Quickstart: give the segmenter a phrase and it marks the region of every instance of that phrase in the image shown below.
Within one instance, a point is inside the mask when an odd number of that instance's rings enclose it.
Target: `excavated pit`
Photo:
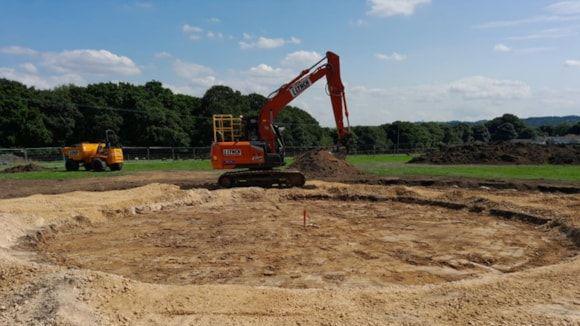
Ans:
[[[103,222],[91,223],[79,217],[76,222],[42,231],[21,246],[34,249],[39,260],[69,267],[102,271],[150,283],[173,284],[237,284],[274,286],[288,288],[366,287],[394,284],[409,285],[435,284],[472,278],[489,273],[509,273],[534,267],[553,264],[576,254],[576,246],[559,231],[542,227],[525,219],[510,219],[486,209],[455,202],[419,199],[413,191],[400,190],[392,197],[382,197],[356,193],[355,186],[344,185],[338,190],[322,192],[316,188],[311,190],[245,189],[212,191],[212,198],[205,203],[144,212],[134,215],[116,214]],[[304,210],[309,218],[304,227]]]

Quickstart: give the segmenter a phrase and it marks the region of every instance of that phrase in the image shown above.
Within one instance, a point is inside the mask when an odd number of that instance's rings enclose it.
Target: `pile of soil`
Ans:
[[[289,167],[303,172],[307,177],[314,178],[336,178],[347,179],[356,177],[361,175],[361,172],[349,163],[336,157],[326,150],[311,150],[296,157],[294,162]]]
[[[34,163],[31,163],[23,165],[18,165],[2,170],[3,173],[17,173],[28,172],[41,171],[52,170],[49,168],[47,168]]]
[[[580,146],[576,145],[547,145],[524,143],[514,143],[506,142],[492,144],[478,143],[456,146],[451,146],[429,151],[422,155],[411,160],[409,163],[452,164],[580,164]]]

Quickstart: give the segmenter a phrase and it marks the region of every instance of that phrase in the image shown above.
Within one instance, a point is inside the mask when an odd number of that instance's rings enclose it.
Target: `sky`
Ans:
[[[467,1],[463,0],[243,0],[186,1],[122,0],[117,1],[15,0],[0,0],[0,76],[42,89],[70,83],[81,85],[103,81],[142,83],[156,79],[177,93],[201,96],[211,85],[227,85],[246,94],[254,92],[266,95],[324,56],[329,50],[339,54],[352,125],[377,125],[398,120],[417,121],[482,120],[510,112],[521,117],[580,114],[580,1],[516,0]],[[333,126],[332,111],[323,80],[290,103],[305,110],[326,126]]]

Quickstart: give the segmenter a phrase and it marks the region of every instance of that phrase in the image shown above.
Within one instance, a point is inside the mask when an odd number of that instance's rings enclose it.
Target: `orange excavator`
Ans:
[[[285,145],[282,134],[283,129],[275,124],[276,117],[290,102],[323,77],[327,79],[327,91],[330,98],[336,123],[338,140],[337,149],[344,153],[350,133],[346,97],[340,74],[340,63],[339,56],[332,52],[327,52],[325,57],[309,68],[304,70],[296,77],[288,83],[283,85],[269,96],[266,104],[260,109],[258,118],[235,117],[231,115],[213,115],[213,129],[214,139],[211,149],[211,161],[214,169],[246,169],[244,170],[227,172],[220,176],[218,182],[221,187],[250,186],[256,186],[269,187],[275,185],[282,187],[302,187],[305,183],[305,176],[298,171],[280,170],[274,168],[285,165]]]

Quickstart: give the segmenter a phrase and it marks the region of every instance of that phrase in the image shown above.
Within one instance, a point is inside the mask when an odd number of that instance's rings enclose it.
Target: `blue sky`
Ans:
[[[254,92],[267,94],[331,50],[341,55],[343,73],[353,124],[375,125],[400,119],[418,121],[471,120],[485,119],[509,112],[523,116],[580,114],[580,1],[515,0],[505,1],[424,0],[258,1],[168,1],[138,0],[116,1],[22,1],[0,0],[0,77],[13,79],[38,88],[49,88],[68,83],[81,84],[103,81],[123,81],[142,83],[152,79],[159,80],[176,92],[201,96],[208,87],[223,83],[245,93]],[[321,83],[295,100],[294,104],[308,111],[325,125],[332,125],[330,104]]]

